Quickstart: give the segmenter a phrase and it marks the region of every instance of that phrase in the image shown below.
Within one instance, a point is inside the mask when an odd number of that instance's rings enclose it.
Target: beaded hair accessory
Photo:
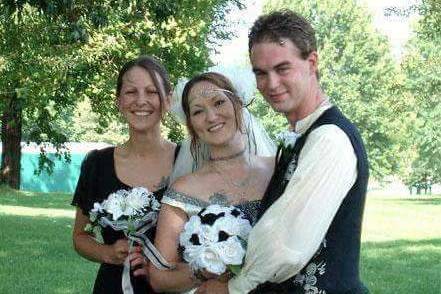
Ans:
[[[254,75],[250,69],[246,68],[216,66],[211,68],[207,71],[211,71],[219,73],[223,75],[229,79],[233,85],[234,89],[237,91],[237,95],[242,101],[244,105],[248,105],[254,97],[257,90]],[[189,80],[185,78],[181,78],[176,85],[173,92],[172,99],[172,107],[171,111],[174,116],[181,124],[185,124],[186,118],[182,108],[181,102],[183,89],[188,81]],[[222,91],[226,93],[235,94],[225,89],[216,89],[216,91]]]

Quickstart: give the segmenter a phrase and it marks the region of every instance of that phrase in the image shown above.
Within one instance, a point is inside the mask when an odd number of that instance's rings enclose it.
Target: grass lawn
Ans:
[[[417,196],[405,198],[369,195],[367,201],[364,219],[361,268],[362,276],[372,293],[407,293],[411,294],[422,293],[441,294],[441,196]]]
[[[420,293],[441,294],[441,224],[440,220],[441,210],[441,196],[403,198],[369,195],[366,207],[363,234],[361,269],[363,279],[373,294],[406,293],[413,294]],[[90,293],[98,265],[79,257],[73,250],[71,243],[71,232],[73,219],[64,217],[20,216],[12,214],[0,214],[0,293]],[[70,209],[71,195],[51,193],[30,193],[18,192],[0,187],[0,205],[8,205],[47,208],[55,208]]]
[[[93,277],[98,265],[87,261],[77,255],[72,248],[71,236],[72,224],[73,219],[65,218],[31,217],[8,215],[0,215],[0,293],[24,293],[90,293],[93,286]]]
[[[0,205],[8,205],[30,207],[46,208],[67,209],[75,210],[70,204],[72,200],[72,195],[65,193],[43,193],[20,191],[14,190],[0,185]]]

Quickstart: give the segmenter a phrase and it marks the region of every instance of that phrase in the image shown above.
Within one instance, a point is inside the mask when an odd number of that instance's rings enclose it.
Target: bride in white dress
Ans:
[[[196,76],[185,85],[182,96],[182,106],[186,117],[186,121],[191,140],[192,165],[195,169],[194,173],[185,175],[177,179],[163,198],[157,226],[155,246],[166,260],[176,267],[172,270],[160,270],[151,266],[149,272],[151,286],[158,292],[177,292],[184,293],[197,288],[201,281],[200,275],[196,276],[182,259],[179,248],[179,236],[185,224],[190,217],[211,204],[234,205],[240,208],[254,223],[259,207],[260,200],[263,196],[272,174],[274,165],[274,158],[270,156],[261,156],[261,154],[272,155],[273,150],[271,144],[266,140],[268,148],[265,152],[259,151],[262,146],[256,146],[254,128],[250,128],[250,122],[249,113],[245,113],[243,103],[230,81],[223,75],[211,72]],[[189,157],[184,147],[181,152],[183,157]],[[181,168],[186,164],[182,163]]]

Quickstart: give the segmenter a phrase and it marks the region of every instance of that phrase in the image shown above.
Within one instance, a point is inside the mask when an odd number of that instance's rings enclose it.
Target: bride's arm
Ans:
[[[175,265],[177,267],[172,270],[160,270],[151,264],[149,271],[151,285],[156,292],[175,292],[188,290],[197,286],[197,281],[194,277],[192,272],[188,265],[182,261],[178,252],[179,242],[179,236],[187,220],[187,216],[185,212],[176,207],[163,203],[159,215],[155,240],[155,246],[166,260],[170,263]]]

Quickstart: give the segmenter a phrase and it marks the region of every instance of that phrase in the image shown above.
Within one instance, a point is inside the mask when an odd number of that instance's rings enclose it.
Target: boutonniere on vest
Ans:
[[[299,136],[298,134],[292,131],[283,131],[276,136],[276,141],[277,139],[278,144],[282,146],[282,148],[287,149],[292,149],[294,146],[296,141]]]

